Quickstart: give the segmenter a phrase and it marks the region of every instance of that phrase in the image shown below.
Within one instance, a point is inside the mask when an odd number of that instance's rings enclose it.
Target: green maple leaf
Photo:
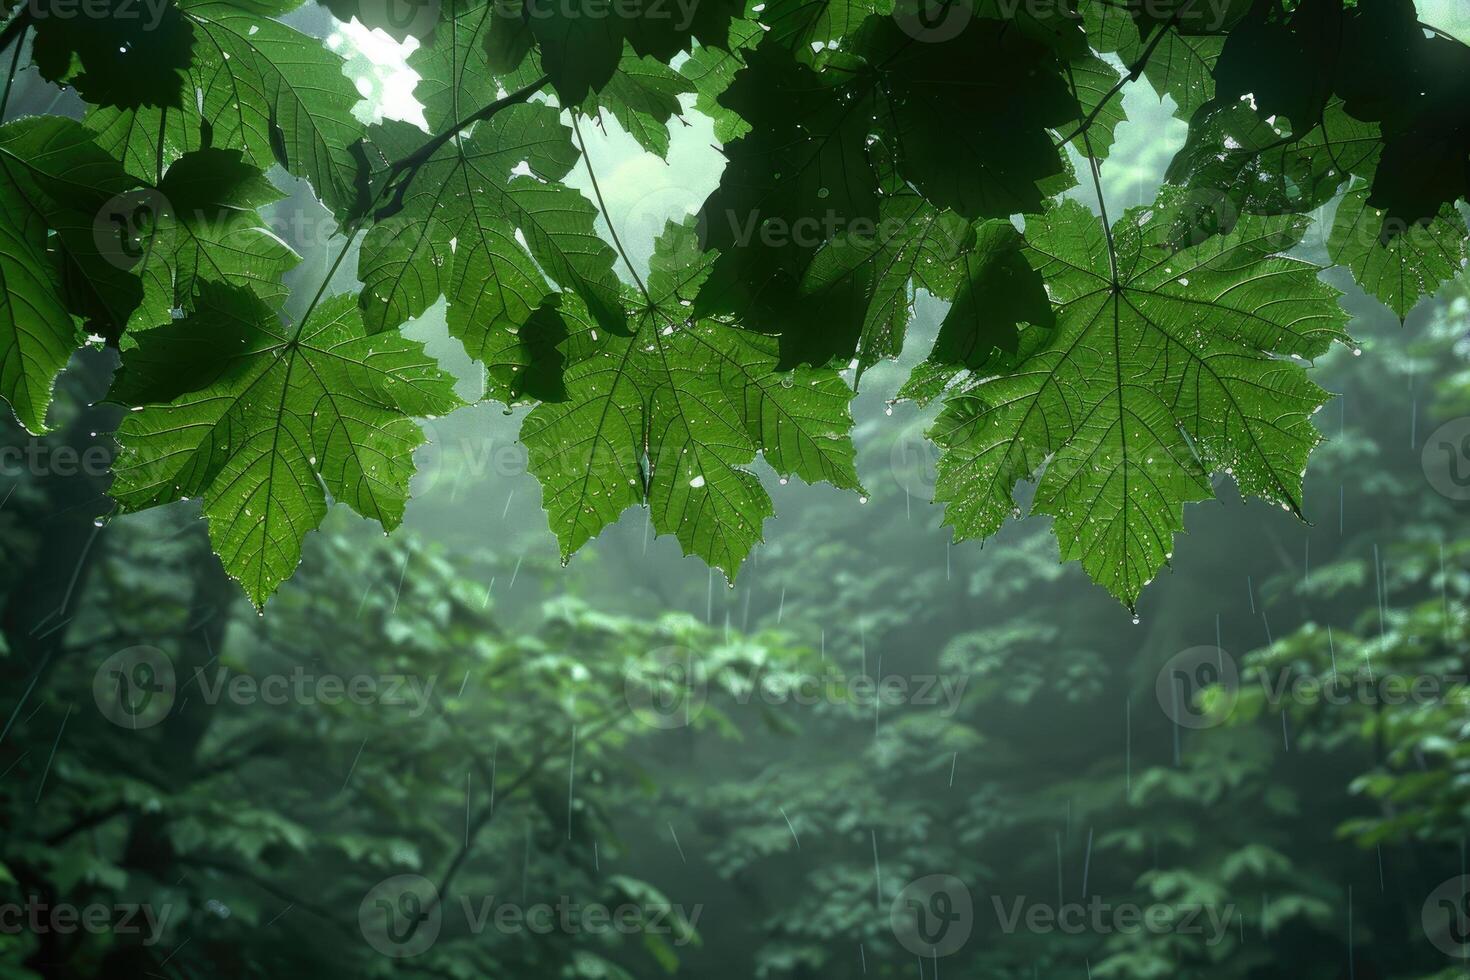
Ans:
[[[246,287],[273,306],[281,305],[289,292],[281,277],[298,263],[299,257],[268,229],[257,210],[279,200],[284,196],[236,150],[205,149],[187,152],[175,161],[158,187],[158,205],[147,240],[138,242],[144,256],[134,271],[142,278],[146,298],[132,319],[133,328],[147,328],[169,321],[172,309],[189,309],[202,282],[212,282]]]
[[[523,0],[532,33],[537,43],[543,65],[552,78],[558,96],[569,105],[579,105],[609,81],[620,59],[626,35],[622,17],[598,16],[599,0]]]
[[[760,8],[759,19],[774,42],[807,56],[813,51],[856,31],[870,15],[892,12],[894,5],[890,0],[772,0]]]
[[[1319,117],[1298,127],[1264,118],[1259,110],[1242,101],[1208,104],[1192,121],[1187,142],[1170,164],[1166,177],[1173,183],[1190,188],[1196,214],[1185,213],[1187,223],[1180,235],[1228,231],[1237,213],[1267,214],[1306,213],[1329,202],[1354,172],[1372,172],[1381,146],[1378,126],[1349,117],[1338,100],[1330,102]]]
[[[931,264],[933,217],[948,210],[968,220],[1040,209],[1049,194],[1075,182],[1054,131],[1082,127],[1084,115],[1052,50],[997,20],[973,19],[952,37],[921,44],[891,18],[873,17],[848,41],[840,71],[815,71],[770,36],[741,56],[745,65],[719,97],[720,105],[750,121],[751,130],[723,149],[728,160],[720,185],[703,205],[700,222],[706,244],[720,255],[699,298],[699,311],[733,315],[749,328],[781,336],[782,366],[857,357],[860,369],[899,350],[908,313],[906,293],[916,259]],[[906,195],[929,208],[911,224],[900,217]]]
[[[1077,202],[1067,202],[1027,225],[1027,258],[1045,278],[1057,312],[1056,328],[1024,330],[1013,369],[974,383],[949,398],[932,434],[943,448],[936,492],[960,538],[989,536],[1012,514],[1014,485],[1040,472],[1033,510],[1052,515],[1064,560],[1079,560],[1090,576],[1131,607],[1145,585],[1172,556],[1174,535],[1183,529],[1183,504],[1212,497],[1211,474],[1231,473],[1243,494],[1260,496],[1300,513],[1301,478],[1319,436],[1310,419],[1329,395],[1307,379],[1299,358],[1314,357],[1345,336],[1336,292],[1318,280],[1316,267],[1278,254],[1298,240],[1306,224],[1299,218],[1247,218],[1231,234],[1176,253],[1167,243],[1170,208],[1132,210],[1109,232]]]
[[[705,245],[720,255],[699,297],[700,313],[736,314],[754,327],[772,321],[789,309],[806,266],[831,230],[857,220],[875,221],[878,216],[878,179],[867,157],[873,98],[871,86],[852,90],[829,74],[816,72],[769,38],[743,55],[746,65],[719,99],[722,105],[752,122],[752,130],[723,149],[728,160],[719,186],[703,205],[700,222]]]
[[[350,149],[363,135],[363,127],[351,114],[360,97],[343,71],[346,62],[316,39],[268,18],[269,11],[215,0],[185,0],[178,5],[194,36],[193,58],[184,77],[187,97],[171,106],[146,105],[129,108],[104,105],[89,112],[85,124],[97,133],[98,143],[123,164],[129,173],[151,184],[161,181],[165,170],[186,153],[206,149],[238,149],[250,163],[263,171],[278,163],[294,175],[307,179],[327,206],[342,215],[355,201],[357,166]]]
[[[1440,285],[1458,275],[1470,259],[1470,231],[1458,210],[1446,204],[1432,222],[1393,229],[1386,226],[1386,212],[1368,203],[1372,185],[1360,179],[1340,201],[1327,245],[1333,261],[1350,269],[1358,285],[1396,312],[1402,322],[1422,298],[1433,293]]]
[[[638,57],[628,48],[608,83],[594,96],[589,97],[582,111],[587,115],[596,117],[600,108],[610,112],[626,132],[649,152],[666,159],[670,141],[668,122],[683,111],[678,96],[696,91],[688,78],[652,57]]]
[[[543,502],[566,559],[632,506],[647,505],[655,532],[676,535],[686,554],[697,555],[732,578],[751,548],[762,539],[762,523],[773,514],[771,500],[749,467],[759,452],[779,474],[860,491],[854,466],[848,405],[853,393],[836,372],[825,368],[779,372],[774,341],[711,319],[691,318],[689,305],[713,258],[700,253],[692,222],[669,226],[657,244],[645,302],[637,307],[633,337],[612,337],[565,369],[566,402],[540,405],[527,418],[521,431],[533,472],[543,484]]]
[[[1062,126],[1064,133],[1078,152],[1099,161],[1105,160],[1116,138],[1116,128],[1127,120],[1122,97],[1115,89],[1122,77],[1110,64],[1100,58],[1089,55],[1070,61],[1067,66],[1067,79],[1078,101],[1083,117],[1076,127]]]
[[[564,402],[568,399],[563,376],[568,360],[596,347],[596,327],[578,301],[562,294],[549,295],[517,331],[501,331],[487,334],[487,343],[476,355],[486,366],[487,396],[512,405],[523,402]]]
[[[146,9],[130,0],[108,0],[100,5],[90,4],[85,11],[55,0],[38,0],[28,9],[34,14],[30,22],[36,31],[31,58],[44,77],[53,82],[70,84],[89,104],[130,108],[145,106],[181,106],[185,100],[185,72],[191,61],[192,25],[172,3]]]
[[[284,326],[276,312],[246,289],[206,282],[200,289],[194,312],[186,318],[136,335],[137,345],[126,351],[111,399],[134,407],[118,429],[119,454],[111,493],[122,512],[134,512],[185,498],[201,497],[215,551],[257,606],[261,606],[299,564],[303,538],[325,517],[327,494],[390,530],[402,521],[413,471],[412,452],[424,439],[412,416],[437,416],[460,406],[451,382],[417,344],[394,334],[368,335],[352,296],[338,296],[321,303],[298,328]]]
[[[737,0],[710,0],[685,7],[665,0],[629,0],[610,14],[603,0],[511,0],[498,14],[504,20],[522,20],[536,44],[541,66],[564,105],[582,105],[591,94],[601,91],[615,75],[624,56],[624,45],[629,45],[636,57],[651,57],[666,64],[697,41],[707,44],[723,44],[732,19],[741,13],[744,5]],[[509,45],[512,60],[528,41],[519,40]],[[506,50],[497,43],[497,55]]]
[[[1176,115],[1188,120],[1198,108],[1211,100],[1215,93],[1214,70],[1225,44],[1225,38],[1218,36],[1186,33],[1176,25],[1150,20],[1135,21],[1128,6],[1095,0],[1088,0],[1083,11],[1088,36],[1094,48],[1103,53],[1115,54],[1129,67],[1144,63],[1143,74],[1160,97],[1169,96],[1177,106]]]
[[[713,120],[715,137],[724,145],[748,133],[751,127],[744,117],[720,104],[719,98],[729,87],[738,71],[745,66],[743,52],[759,43],[765,32],[755,21],[737,20],[732,23],[728,39],[723,45],[699,45],[679,66],[680,73],[690,80],[696,92],[695,109]]]
[[[182,108],[165,110],[155,107],[124,109],[113,107],[94,107],[84,117],[84,125],[94,132],[96,141],[107,153],[122,163],[127,172],[143,182],[155,182],[162,178],[159,169],[161,163],[164,169],[186,151],[203,148],[205,133],[200,124],[201,119]]]
[[[607,332],[626,332],[618,279],[613,271],[614,252],[595,232],[596,210],[579,192],[559,183],[579,159],[568,129],[559,122],[557,109],[541,104],[513,104],[476,125],[469,137],[450,141],[419,169],[403,198],[402,211],[373,227],[364,240],[359,261],[363,309],[371,331],[388,330],[421,313],[442,294],[449,298],[449,327],[475,357],[499,345],[496,333],[514,332],[551,292],[546,277],[579,296]],[[375,130],[378,147],[387,159],[397,158],[423,140],[412,128],[399,124]]]
[[[976,242],[957,259],[959,280],[951,306],[943,321],[930,359],[941,364],[962,365],[976,370],[989,362],[996,350],[1013,354],[1018,352],[1020,326],[1028,324],[1048,328],[1055,325],[1055,316],[1042,278],[1023,256],[1021,237],[1007,220],[995,220],[984,223],[976,232]]]
[[[129,261],[110,246],[107,207],[137,183],[93,141],[90,132],[72,120],[54,117],[31,117],[6,125],[0,135],[0,178],[11,187],[13,201],[19,205],[18,220],[35,235],[45,235],[46,228],[56,233],[46,243],[61,277],[64,302],[77,314],[82,315],[94,333],[116,336],[145,298],[141,285],[128,269]]]
[[[194,58],[187,71],[188,95],[172,107],[103,108],[90,113],[86,124],[98,133],[99,142],[135,175],[151,182],[161,181],[160,159],[164,170],[186,152],[210,148],[240,150],[255,167],[265,170],[277,163],[294,175],[308,180],[324,204],[342,216],[356,203],[358,167],[350,149],[364,134],[352,111],[361,98],[343,71],[345,61],[317,40],[239,4],[205,0],[182,0],[178,6],[194,37]]]
[[[917,284],[939,298],[953,299],[962,274],[961,255],[972,235],[968,222],[950,213],[937,210],[915,194],[887,198],[881,206],[880,219],[872,229],[858,228],[831,240],[814,258],[803,278],[801,299],[782,317],[764,325],[782,333],[782,364],[819,363],[856,354],[858,376],[883,357],[896,357],[901,352],[911,311],[911,288]],[[809,329],[813,321],[829,325],[820,333]]]
[[[1026,36],[1053,49],[1066,58],[1073,59],[1087,56],[1088,46],[1081,15],[1078,11],[1076,0],[1059,0],[1055,3],[1043,4],[1012,3],[1007,0],[971,0],[976,16],[1013,24]],[[919,0],[904,0],[911,5]]]
[[[0,127],[0,231],[4,243],[0,253],[6,296],[0,326],[0,392],[29,431],[42,432],[55,380],[80,342],[82,324],[73,316],[72,305],[119,331],[144,297],[140,284],[99,242],[98,224],[104,204],[137,183],[94,143],[91,133],[74,120],[57,117],[29,117]]]
[[[0,302],[0,395],[11,407],[22,426],[35,435],[46,431],[46,416],[56,379],[82,338],[81,327],[61,300],[61,281],[45,250],[44,230],[37,236],[21,217],[26,207],[9,186],[0,185],[0,288],[5,293]]]
[[[530,47],[530,27],[507,4],[474,0],[454,0],[442,38],[414,52],[408,61],[420,78],[414,94],[425,105],[425,117],[432,131],[439,132],[505,93],[531,85],[543,77],[543,58]],[[597,92],[584,99],[582,109],[585,115],[596,116],[601,108],[613,114],[626,131],[647,150],[664,157],[669,143],[667,123],[682,110],[677,96],[695,90],[689,80],[656,58],[639,55],[624,41],[620,60]]]
[[[1319,116],[1337,84],[1339,49],[1360,27],[1350,5],[1309,0],[1295,4],[1290,12],[1283,6],[1273,10],[1266,4],[1256,4],[1250,15],[1229,34],[1213,73],[1221,100],[1232,101],[1247,97],[1267,118],[1284,117],[1296,126]],[[1383,10],[1393,7],[1412,12],[1412,4],[1380,3],[1363,5]],[[1383,36],[1385,50],[1395,45],[1392,39]],[[1352,89],[1352,82],[1344,78],[1343,90]]]
[[[426,123],[434,133],[440,132],[507,91],[516,91],[543,76],[539,57],[532,52],[529,25],[513,5],[492,0],[448,0],[441,11],[442,22],[432,42],[415,50],[407,62],[420,77],[413,94],[423,104]]]
[[[972,219],[998,217],[1039,210],[1046,195],[1040,186],[1064,174],[1064,162],[1048,130],[1077,124],[1083,114],[1053,52],[997,20],[971,20],[958,35],[938,43],[916,43],[893,19],[876,19],[865,27],[861,41],[864,56],[879,66],[879,85],[889,106],[877,116],[896,144],[897,168],[932,203]]]

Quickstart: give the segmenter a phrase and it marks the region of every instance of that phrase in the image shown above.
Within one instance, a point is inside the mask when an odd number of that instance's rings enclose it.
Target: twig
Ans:
[[[393,202],[383,210],[393,210],[401,207],[407,189],[421,167],[426,163],[445,145],[475,123],[486,120],[509,106],[526,102],[550,81],[550,75],[543,75],[541,78],[506,96],[489,104],[435,136],[413,153],[391,164],[382,188],[367,208],[370,213],[387,190],[393,189]]]
[[[579,127],[577,115],[574,111],[571,115],[574,133],[583,161],[591,182],[598,205],[608,226],[615,247],[651,308],[656,305],[638,272],[631,261],[621,241],[600,189],[600,185],[589,157],[586,144]]]
[[[1081,121],[1077,129],[1060,141],[1064,144],[1087,132],[1110,101],[1117,96],[1125,86],[1138,80],[1142,75],[1152,57],[1168,32],[1174,28],[1181,13],[1176,11],[1174,17],[1160,28],[1150,40],[1148,45],[1128,71],[1103,97],[1098,103]],[[1068,65],[1068,74],[1072,81],[1074,97],[1077,93],[1077,86]]]

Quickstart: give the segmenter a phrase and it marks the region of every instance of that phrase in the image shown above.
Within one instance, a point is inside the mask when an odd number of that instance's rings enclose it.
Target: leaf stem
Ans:
[[[595,171],[591,163],[586,144],[580,130],[577,113],[573,112],[571,116],[574,133],[583,162],[590,179],[598,205],[607,224],[617,251],[651,308],[656,305],[638,272],[628,256],[619,236],[611,215],[606,206]]]
[[[550,75],[544,75],[539,79],[504,97],[486,105],[431,139],[418,150],[394,165],[394,169],[401,169],[420,165],[428,160],[445,144],[475,123],[488,119],[508,106],[525,102],[550,81]]]
[[[549,75],[543,75],[539,80],[489,104],[432,138],[412,154],[391,165],[390,175],[367,205],[364,213],[350,221],[345,231],[346,239],[342,248],[328,270],[313,299],[297,323],[293,342],[299,338],[311,316],[316,310],[351,249],[364,223],[390,188],[394,190],[395,200],[401,201],[420,167],[445,145],[475,122],[488,119],[506,107],[526,101],[549,81]],[[403,172],[408,175],[395,186],[393,181]]]
[[[1107,243],[1112,287],[1115,294],[1120,288],[1120,281],[1116,248],[1102,185],[1099,164],[1091,145],[1090,136],[1085,128],[1081,132],[1085,152],[1091,172]],[[1067,65],[1067,73],[1075,95],[1077,91],[1076,81],[1071,66]]]
[[[345,233],[346,239],[342,248],[328,270],[311,302],[296,324],[296,329],[292,339],[293,344],[298,340],[311,316],[319,305],[332,281],[342,265],[351,249],[361,228],[361,220],[351,223]]]
[[[1060,141],[1065,144],[1084,134],[1095,122],[1109,102],[1117,96],[1125,86],[1139,79],[1168,31],[1174,28],[1179,18],[1180,12],[1176,11],[1174,17],[1157,31],[1137,60],[1128,70],[1110,89],[1097,104],[1081,121],[1077,129]],[[1073,78],[1073,92],[1077,95],[1077,87]],[[1071,79],[1071,69],[1069,64],[1068,72]]]
[[[157,138],[156,156],[157,184],[161,186],[164,178],[165,137],[166,133],[168,106],[161,106],[159,128]]]

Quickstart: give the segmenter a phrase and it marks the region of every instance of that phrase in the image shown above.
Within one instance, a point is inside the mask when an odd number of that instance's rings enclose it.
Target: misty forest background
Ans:
[[[1222,486],[1222,501],[1188,508],[1189,545],[1143,597],[1137,621],[1074,566],[1062,567],[1043,521],[1021,518],[988,546],[948,546],[921,411],[856,412],[865,505],[830,489],[783,487],[766,474],[780,514],[734,589],[630,517],[563,569],[515,437],[518,420],[487,404],[433,422],[405,529],[391,538],[339,507],[310,542],[303,567],[261,618],[218,569],[194,504],[107,523],[106,474],[9,465],[0,479],[0,718],[0,889],[9,901],[143,903],[171,910],[161,941],[86,932],[0,935],[0,977],[309,976],[832,978],[836,977],[1446,979],[1466,972],[1427,937],[1420,910],[1433,889],[1465,869],[1470,770],[1466,693],[1419,705],[1270,703],[1257,677],[1470,674],[1470,505],[1437,493],[1426,476],[1424,441],[1444,423],[1470,414],[1470,283],[1451,286],[1403,324],[1334,269],[1363,349],[1329,354],[1313,377],[1340,396],[1316,419],[1327,437],[1307,475],[1306,524]],[[358,904],[377,881],[408,872],[439,881],[453,868],[449,895],[701,907],[695,934],[469,933],[449,916],[433,948],[410,960],[382,957],[359,931]],[[391,705],[237,704],[181,695],[162,725],[130,732],[106,719],[92,696],[99,663],[138,644],[165,650],[180,677],[291,672],[436,677],[432,709],[416,713]],[[656,228],[706,196],[720,170],[708,124],[692,114],[665,163],[639,151],[611,120],[588,142],[633,258],[646,260]],[[990,897],[1079,902],[1095,894],[1111,902],[1230,905],[1232,928],[1214,944],[1199,934],[998,931]],[[887,905],[907,880],[942,871],[967,881],[979,909],[969,943],[935,965],[896,942]],[[748,695],[751,677],[806,674],[966,678],[960,705],[775,704]],[[1149,200],[1186,127],[1150,94],[1133,91],[1104,183],[1117,209]],[[1158,671],[1181,650],[1219,643],[1241,667],[1240,696],[1212,728],[1177,728],[1155,697]],[[690,651],[709,680],[709,702],[688,727],[651,727],[627,709],[624,672],[630,663],[668,646]],[[290,20],[352,51],[367,111],[413,116],[398,46],[310,7]],[[85,350],[64,378],[48,448],[108,446],[115,411],[90,405],[106,390],[112,355]],[[305,188],[278,174],[293,196],[275,207],[275,227],[304,257],[296,282],[319,280],[332,245],[310,231],[330,225]],[[474,371],[434,311],[412,329],[475,396]],[[8,113],[74,113],[71,97],[24,73]],[[914,356],[869,372],[859,397],[877,407],[901,385]],[[1422,6],[1425,18],[1470,40],[1470,9],[1450,0]],[[911,350],[928,349],[943,309],[921,295]],[[3,446],[37,445],[7,420]],[[1301,252],[1322,262],[1322,234],[1311,234]]]

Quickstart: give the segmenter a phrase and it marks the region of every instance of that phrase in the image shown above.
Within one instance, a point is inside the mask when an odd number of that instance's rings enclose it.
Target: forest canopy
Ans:
[[[1316,228],[1330,258],[1401,319],[1466,266],[1470,188],[1470,47],[1421,20],[1411,0],[824,0],[453,0],[415,5],[327,0],[331,12],[418,42],[409,60],[426,128],[395,119],[364,123],[341,53],[290,25],[293,0],[35,0],[12,7],[3,35],[11,88],[23,66],[80,97],[84,115],[25,115],[0,125],[0,394],[28,431],[44,433],[55,383],[79,346],[115,348],[120,361],[108,398],[122,409],[111,495],[122,515],[199,498],[216,554],[258,607],[291,575],[332,500],[392,530],[402,522],[423,421],[464,405],[452,376],[402,330],[442,301],[449,332],[484,369],[483,399],[527,410],[520,432],[565,560],[632,507],[647,507],[652,527],[733,579],[774,510],[755,467],[867,496],[853,460],[851,399],[867,368],[901,353],[917,295],[948,303],[936,341],[899,396],[942,406],[930,436],[941,452],[935,495],[958,539],[991,537],[1018,510],[1017,485],[1035,481],[1031,512],[1050,516],[1061,553],[1129,607],[1171,558],[1187,504],[1213,497],[1219,476],[1302,517],[1302,480],[1319,434],[1311,418],[1331,396],[1309,376],[1312,360],[1351,339],[1338,293],[1294,250]],[[583,132],[610,117],[652,156],[668,155],[671,128],[694,113],[711,118],[725,163],[718,187],[648,245],[626,240],[608,213]],[[1154,202],[1111,208],[1102,183],[1130,84],[1166,97],[1189,129]],[[331,213],[338,240],[328,275],[304,286],[291,277],[299,257],[264,220],[293,177]],[[335,275],[355,255],[356,291],[336,290]]]

